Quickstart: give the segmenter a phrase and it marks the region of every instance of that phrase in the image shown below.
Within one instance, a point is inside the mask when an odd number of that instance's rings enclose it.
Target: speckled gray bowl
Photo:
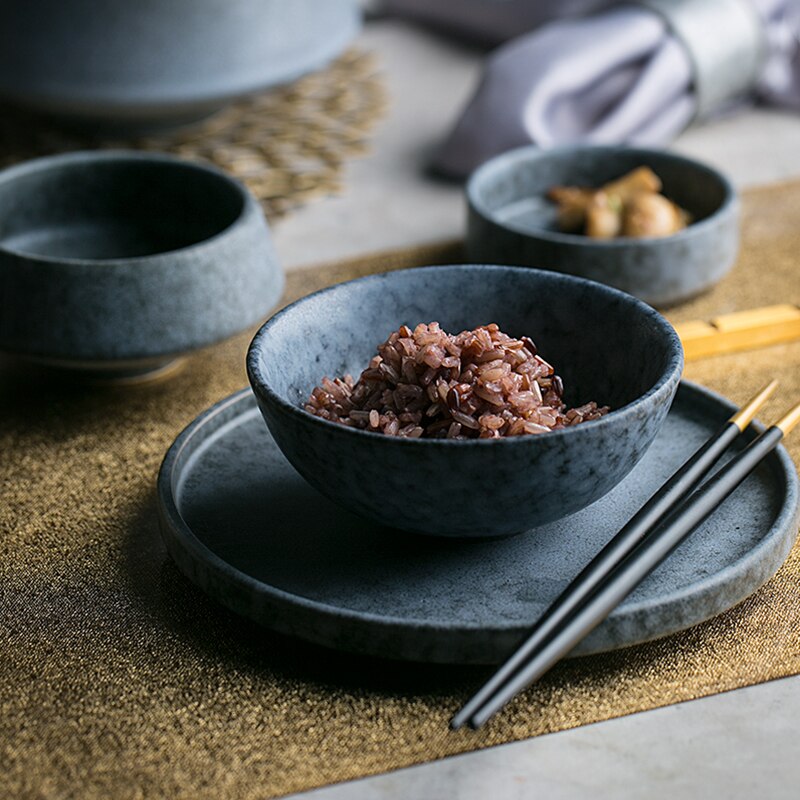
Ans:
[[[98,125],[124,132],[181,124],[205,116],[235,99],[296,78],[326,64],[344,50],[360,28],[360,12],[356,0],[145,0],[137,2],[129,0],[29,0],[3,4],[3,23],[0,27],[0,98],[97,129]]]
[[[596,283],[556,273],[522,268],[464,265],[423,268],[375,275],[335,286],[304,298],[275,315],[256,334],[247,357],[248,375],[262,413],[278,446],[301,475],[323,494],[358,514],[390,526],[433,535],[486,537],[512,534],[564,517],[602,497],[630,471],[652,442],[667,413],[682,371],[682,346],[672,327],[654,310],[629,295]],[[379,343],[401,325],[435,321],[454,332],[495,321],[510,335],[530,335],[564,380],[566,403],[574,405],[593,399],[615,409],[600,420],[541,435],[495,440],[455,441],[393,438],[332,423],[303,411],[302,404],[324,375],[360,374]]]
[[[264,318],[280,297],[284,283],[261,208],[245,187],[219,170],[162,155],[111,151],[78,153],[42,158],[0,172],[0,350],[69,367],[124,374],[152,371],[182,353],[227,338]]]
[[[667,306],[696,295],[719,281],[732,267],[738,250],[738,204],[734,189],[723,175],[703,164],[669,152],[625,147],[576,146],[544,151],[534,147],[519,148],[490,160],[473,173],[467,185],[468,216],[466,249],[469,260],[540,267],[590,278],[626,291],[654,305]],[[578,234],[568,234],[558,231],[555,206],[545,195],[553,185],[599,186],[643,164],[652,168],[662,180],[664,194],[691,213],[693,221],[685,230],[664,238],[597,240]]]

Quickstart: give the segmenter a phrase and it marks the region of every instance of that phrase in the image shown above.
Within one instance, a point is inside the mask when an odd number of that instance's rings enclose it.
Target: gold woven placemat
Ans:
[[[800,672],[800,545],[766,587],[728,613],[681,634],[622,651],[563,662],[480,732],[448,732],[447,719],[487,673],[483,670],[389,664],[327,652],[265,631],[221,609],[181,576],[167,556],[158,534],[153,487],[159,461],[179,430],[207,406],[246,384],[243,363],[248,334],[193,356],[185,370],[167,382],[124,389],[89,388],[4,364],[0,373],[0,796],[20,798],[266,798],[707,695]],[[796,259],[800,248],[800,182],[749,192],[745,198],[744,245],[738,267],[716,290],[672,313],[675,320],[777,302],[800,301]],[[763,414],[768,419],[800,393],[799,343],[690,364],[686,375],[741,402],[771,375],[782,380],[780,397]],[[459,260],[458,246],[451,245],[376,256],[293,273],[289,279],[289,299],[329,283],[377,270]],[[789,441],[796,462],[800,456],[800,436]]]
[[[169,133],[121,139],[101,138],[87,130],[72,131],[7,107],[0,110],[0,168],[38,156],[84,149],[134,149],[172,153],[185,159],[211,162],[244,181],[260,201],[271,220],[312,199],[342,192],[343,162],[366,152],[370,131],[383,114],[386,103],[384,84],[372,54],[352,48],[323,70],[308,75],[284,87],[271,90],[234,103],[201,123]]]

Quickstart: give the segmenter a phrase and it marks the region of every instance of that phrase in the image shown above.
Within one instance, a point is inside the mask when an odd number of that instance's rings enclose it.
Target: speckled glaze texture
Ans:
[[[486,537],[512,534],[565,516],[598,499],[616,485],[644,454],[662,424],[679,381],[683,352],[675,331],[657,312],[630,296],[604,286],[568,276],[522,268],[462,265],[424,268],[380,274],[332,287],[300,300],[268,321],[255,336],[247,356],[248,375],[262,412],[276,442],[297,471],[325,495],[358,514],[388,526],[440,536]],[[301,406],[324,375],[360,374],[379,343],[400,326],[435,321],[452,333],[494,321],[511,336],[531,335],[543,357],[563,376],[569,406],[594,400],[615,410],[602,419],[545,435],[466,441],[400,439],[357,430],[314,417]]]
[[[219,170],[166,156],[118,151],[78,153],[35,160],[0,172],[0,349],[19,355],[33,356],[67,364],[149,364],[226,338],[263,318],[280,298],[284,279],[273,250],[267,225],[259,205],[243,186]]]
[[[359,5],[353,0],[177,0],[137,3],[126,0],[69,0],[29,0],[23,3],[5,3],[0,31],[0,95],[4,99],[76,121],[135,129],[185,122],[209,113],[235,98],[294,79],[327,63],[344,49],[360,29]]]
[[[643,459],[613,491],[581,512],[517,536],[498,540],[450,540],[398,535],[338,507],[310,487],[289,465],[264,426],[250,391],[240,392],[202,415],[183,432],[167,453],[157,482],[162,536],[180,569],[197,585],[227,607],[273,629],[341,650],[393,658],[446,663],[494,663],[506,658],[533,622],[658,486],[731,415],[732,405],[698,386],[683,383],[661,431]],[[798,529],[798,476],[789,456],[779,446],[734,494],[576,648],[574,655],[608,650],[656,638],[706,620],[741,601],[765,582],[786,558]],[[750,429],[734,447],[734,452],[756,436]]]
[[[582,276],[619,288],[657,306],[667,306],[696,295],[719,281],[732,267],[738,251],[738,201],[732,187],[724,176],[703,164],[663,151],[615,147],[575,147],[543,151],[531,146],[514,150],[490,160],[472,175],[467,186],[468,216],[466,249],[470,260],[504,264],[523,264]],[[599,186],[643,164],[651,167],[662,180],[664,194],[691,213],[693,221],[686,229],[668,237],[648,239],[623,238],[599,241],[577,234],[565,234],[558,231],[554,205],[544,197],[553,185]]]

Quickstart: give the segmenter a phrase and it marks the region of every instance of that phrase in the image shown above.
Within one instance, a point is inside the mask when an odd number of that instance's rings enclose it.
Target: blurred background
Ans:
[[[797,3],[792,0],[697,0],[690,4],[665,1],[631,7],[604,0],[531,1],[523,0],[374,0],[358,3],[353,0],[193,0],[122,2],[35,0],[5,4],[6,22],[0,31],[0,95],[10,102],[0,118],[0,164],[50,152],[95,147],[137,147],[209,160],[245,179],[267,210],[283,265],[290,268],[372,250],[459,237],[465,221],[460,186],[435,175],[461,178],[489,155],[531,141],[544,147],[579,142],[666,144],[724,170],[739,187],[790,177],[800,172],[797,72]],[[703,71],[703,97],[698,101],[697,69]]]

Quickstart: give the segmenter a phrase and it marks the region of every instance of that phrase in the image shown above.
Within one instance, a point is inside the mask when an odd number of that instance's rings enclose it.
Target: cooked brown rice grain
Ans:
[[[407,438],[493,438],[542,433],[596,419],[610,411],[592,401],[568,410],[562,400],[565,386],[550,364],[538,355],[537,347],[528,336],[517,340],[503,333],[495,323],[450,336],[435,322],[410,328],[404,324],[384,342],[356,382],[349,374],[332,380],[326,377],[313,389],[304,409],[328,420],[364,430]]]

